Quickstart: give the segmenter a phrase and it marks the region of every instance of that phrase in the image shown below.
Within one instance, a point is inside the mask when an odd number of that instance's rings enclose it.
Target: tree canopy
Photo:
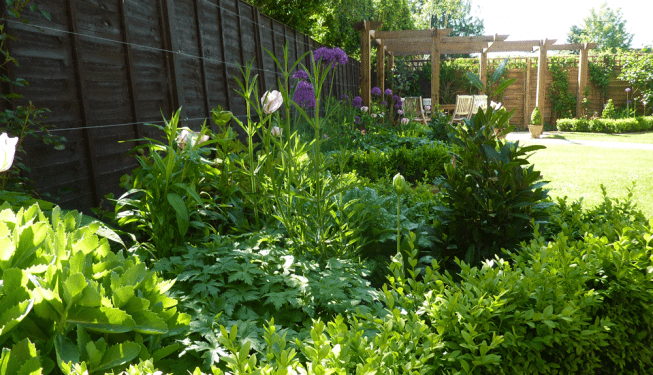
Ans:
[[[448,28],[452,29],[451,36],[481,35],[484,31],[484,25],[483,20],[471,15],[472,6],[470,0],[411,0],[410,3],[412,15],[415,25],[418,29],[437,28]]]
[[[626,31],[626,20],[624,20],[620,7],[615,10],[608,7],[607,3],[603,3],[599,9],[591,8],[589,16],[585,18],[580,26],[574,25],[571,28],[567,38],[567,42],[572,43],[598,43],[597,49],[604,51],[615,52],[621,49],[629,49],[632,43],[633,35]]]

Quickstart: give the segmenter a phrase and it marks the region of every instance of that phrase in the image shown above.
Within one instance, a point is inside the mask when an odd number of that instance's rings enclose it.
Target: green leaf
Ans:
[[[79,362],[80,353],[76,346],[67,338],[60,334],[56,334],[54,340],[54,344],[58,366],[61,367],[62,363],[66,363],[71,362],[75,363]]]
[[[134,331],[146,334],[164,334],[168,332],[168,328],[166,322],[160,317],[156,313],[149,311],[139,311],[131,314],[136,324]]]
[[[507,58],[502,61],[494,72],[492,76],[492,83],[494,83],[498,81],[503,74],[504,71],[507,66],[509,58]]]
[[[70,305],[80,298],[83,291],[88,285],[86,279],[82,273],[77,272],[72,274],[68,277],[64,283],[64,300],[66,304]]]
[[[87,329],[105,333],[122,333],[132,331],[136,324],[133,319],[125,312],[116,308],[100,307],[94,307],[74,306],[68,313],[66,319],[66,323],[83,325]]]
[[[181,346],[180,344],[176,343],[175,344],[169,345],[162,348],[154,352],[152,355],[153,360],[155,363],[173,353],[178,350]]]
[[[126,342],[109,347],[105,352],[101,362],[95,367],[89,370],[91,372],[104,372],[115,367],[128,363],[137,357],[141,349],[139,344],[132,342]]]
[[[176,213],[178,229],[181,236],[185,236],[187,232],[189,225],[189,216],[187,208],[182,198],[178,194],[172,193],[167,193],[167,199],[171,206],[172,206]]]
[[[0,306],[3,312],[0,315],[0,337],[7,333],[22,321],[32,309],[34,303],[33,299],[23,301],[8,308],[4,303],[10,299],[4,296],[0,298]],[[1,343],[4,340],[0,340]]]
[[[42,373],[39,355],[34,344],[29,341],[30,340],[26,338],[12,346],[11,350],[7,348],[2,348],[2,352],[0,356],[0,374],[5,375],[10,375],[14,374],[21,375],[38,375]]]
[[[482,81],[481,80],[478,76],[470,72],[467,72],[467,77],[471,84],[476,88],[483,92],[485,91],[485,88]]]

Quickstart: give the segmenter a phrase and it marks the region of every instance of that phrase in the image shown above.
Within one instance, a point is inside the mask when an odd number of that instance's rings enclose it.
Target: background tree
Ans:
[[[250,3],[258,8],[263,13],[295,29],[300,32],[310,35],[312,30],[317,24],[321,14],[333,8],[333,1],[329,0],[285,0],[280,1],[272,0],[246,0]]]
[[[582,26],[573,25],[571,28],[567,38],[567,43],[598,43],[597,49],[604,51],[615,52],[619,49],[629,49],[632,43],[633,35],[626,31],[626,23],[621,12],[621,7],[614,10],[607,6],[607,3],[603,3],[598,11],[593,7],[590,11],[590,15],[584,19]]]
[[[451,36],[481,35],[484,31],[484,25],[483,20],[471,15],[472,6],[470,0],[411,0],[410,4],[414,22],[417,29],[438,28],[452,28]]]

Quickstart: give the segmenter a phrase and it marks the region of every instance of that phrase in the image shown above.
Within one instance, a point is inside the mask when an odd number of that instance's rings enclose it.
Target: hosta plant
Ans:
[[[140,358],[158,360],[175,351],[178,347],[162,345],[163,337],[177,334],[185,329],[189,320],[188,315],[177,313],[177,301],[165,294],[174,282],[161,279],[136,257],[112,252],[106,238],[101,238],[96,234],[101,227],[98,222],[82,225],[82,215],[75,212],[64,213],[55,206],[49,220],[37,205],[13,211],[6,202],[0,209],[0,325],[0,343],[5,347],[14,347],[11,353],[3,351],[3,358],[34,352],[29,349],[32,344],[38,351],[43,372],[47,373],[57,367],[62,371],[83,362],[89,373],[103,373],[118,368]]]

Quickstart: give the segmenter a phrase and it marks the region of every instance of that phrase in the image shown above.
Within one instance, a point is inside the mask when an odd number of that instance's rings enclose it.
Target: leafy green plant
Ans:
[[[575,116],[576,100],[577,100],[575,96],[570,90],[566,71],[563,65],[556,60],[551,60],[549,68],[552,78],[551,85],[549,89],[549,94],[552,104],[552,111],[553,119],[564,118],[571,118]]]
[[[522,147],[518,143],[504,142],[494,136],[494,123],[506,123],[513,112],[495,111],[490,106],[485,112],[481,111],[470,121],[458,126],[452,134],[452,143],[458,146],[458,152],[454,154],[452,163],[445,166],[446,174],[435,182],[441,189],[442,206],[438,208],[438,220],[434,223],[439,243],[430,254],[440,259],[457,257],[475,265],[500,253],[502,248],[513,249],[522,241],[533,237],[533,224],[546,221],[547,191],[543,188],[546,183],[532,165],[528,166],[528,153],[545,147],[538,145]]]
[[[138,233],[145,234],[147,242],[142,246],[155,257],[169,256],[174,246],[180,245],[192,238],[202,237],[223,228],[233,221],[243,224],[242,214],[237,209],[242,206],[237,199],[229,199],[238,196],[233,188],[229,186],[228,172],[233,160],[228,149],[223,151],[221,163],[215,165],[205,157],[209,154],[208,148],[200,147],[200,141],[190,141],[186,143],[180,138],[182,130],[178,128],[179,110],[169,120],[165,120],[165,126],[152,125],[163,131],[165,135],[165,142],[149,138],[142,139],[143,143],[132,150],[141,166],[122,178],[122,186],[128,190],[116,202],[116,218],[119,224]],[[218,143],[223,144],[233,144],[234,137],[229,133],[217,140],[203,142],[202,146]],[[199,134],[189,133],[188,137],[198,140],[208,136],[204,126]],[[234,209],[227,213],[223,210],[229,202]],[[213,115],[219,119],[224,113]]]
[[[559,131],[589,132],[604,133],[623,133],[647,131],[653,129],[653,116],[648,116],[644,117],[629,118],[617,119],[560,119],[557,126]]]
[[[174,282],[161,279],[136,257],[113,253],[106,238],[101,239],[96,235],[102,226],[97,222],[82,226],[82,215],[72,211],[64,215],[57,206],[48,220],[37,205],[14,212],[6,202],[0,210],[0,242],[3,254],[0,264],[0,304],[5,307],[0,320],[0,341],[5,345],[18,345],[17,353],[26,351],[33,344],[39,351],[41,365],[47,374],[56,366],[64,370],[68,366],[85,362],[89,373],[109,371],[129,363],[138,358],[160,359],[178,349],[177,345],[163,346],[163,337],[176,335],[184,331],[189,321],[188,316],[176,312],[176,301],[165,294]]]
[[[534,125],[542,125],[543,121],[541,113],[539,109],[539,107],[535,107],[532,112],[530,119],[530,123]]]
[[[612,99],[609,99],[606,103],[602,112],[602,116],[600,116],[604,119],[616,119],[617,117]]]
[[[467,72],[467,77],[472,85],[481,92],[487,96],[487,107],[489,108],[492,100],[496,98],[500,98],[502,94],[510,85],[516,81],[516,78],[507,79],[503,78],[504,72],[508,64],[509,58],[506,58],[503,62],[499,64],[489,80],[485,84],[481,81],[480,77],[470,72]]]
[[[310,324],[310,319],[331,319],[337,314],[374,311],[378,294],[365,278],[370,274],[360,263],[351,260],[331,258],[324,265],[301,256],[294,255],[287,249],[278,245],[278,235],[262,234],[257,235],[248,234],[240,236],[226,236],[216,237],[213,242],[196,247],[188,245],[184,255],[163,259],[157,262],[156,269],[171,277],[176,277],[177,281],[173,289],[193,318],[187,351],[201,353],[206,366],[219,361],[225,348],[220,343],[216,322],[229,327],[237,323],[241,331],[240,341],[249,341],[252,348],[262,350],[266,344],[260,339],[263,334],[263,324],[272,319],[291,337],[302,337],[297,334]]]

